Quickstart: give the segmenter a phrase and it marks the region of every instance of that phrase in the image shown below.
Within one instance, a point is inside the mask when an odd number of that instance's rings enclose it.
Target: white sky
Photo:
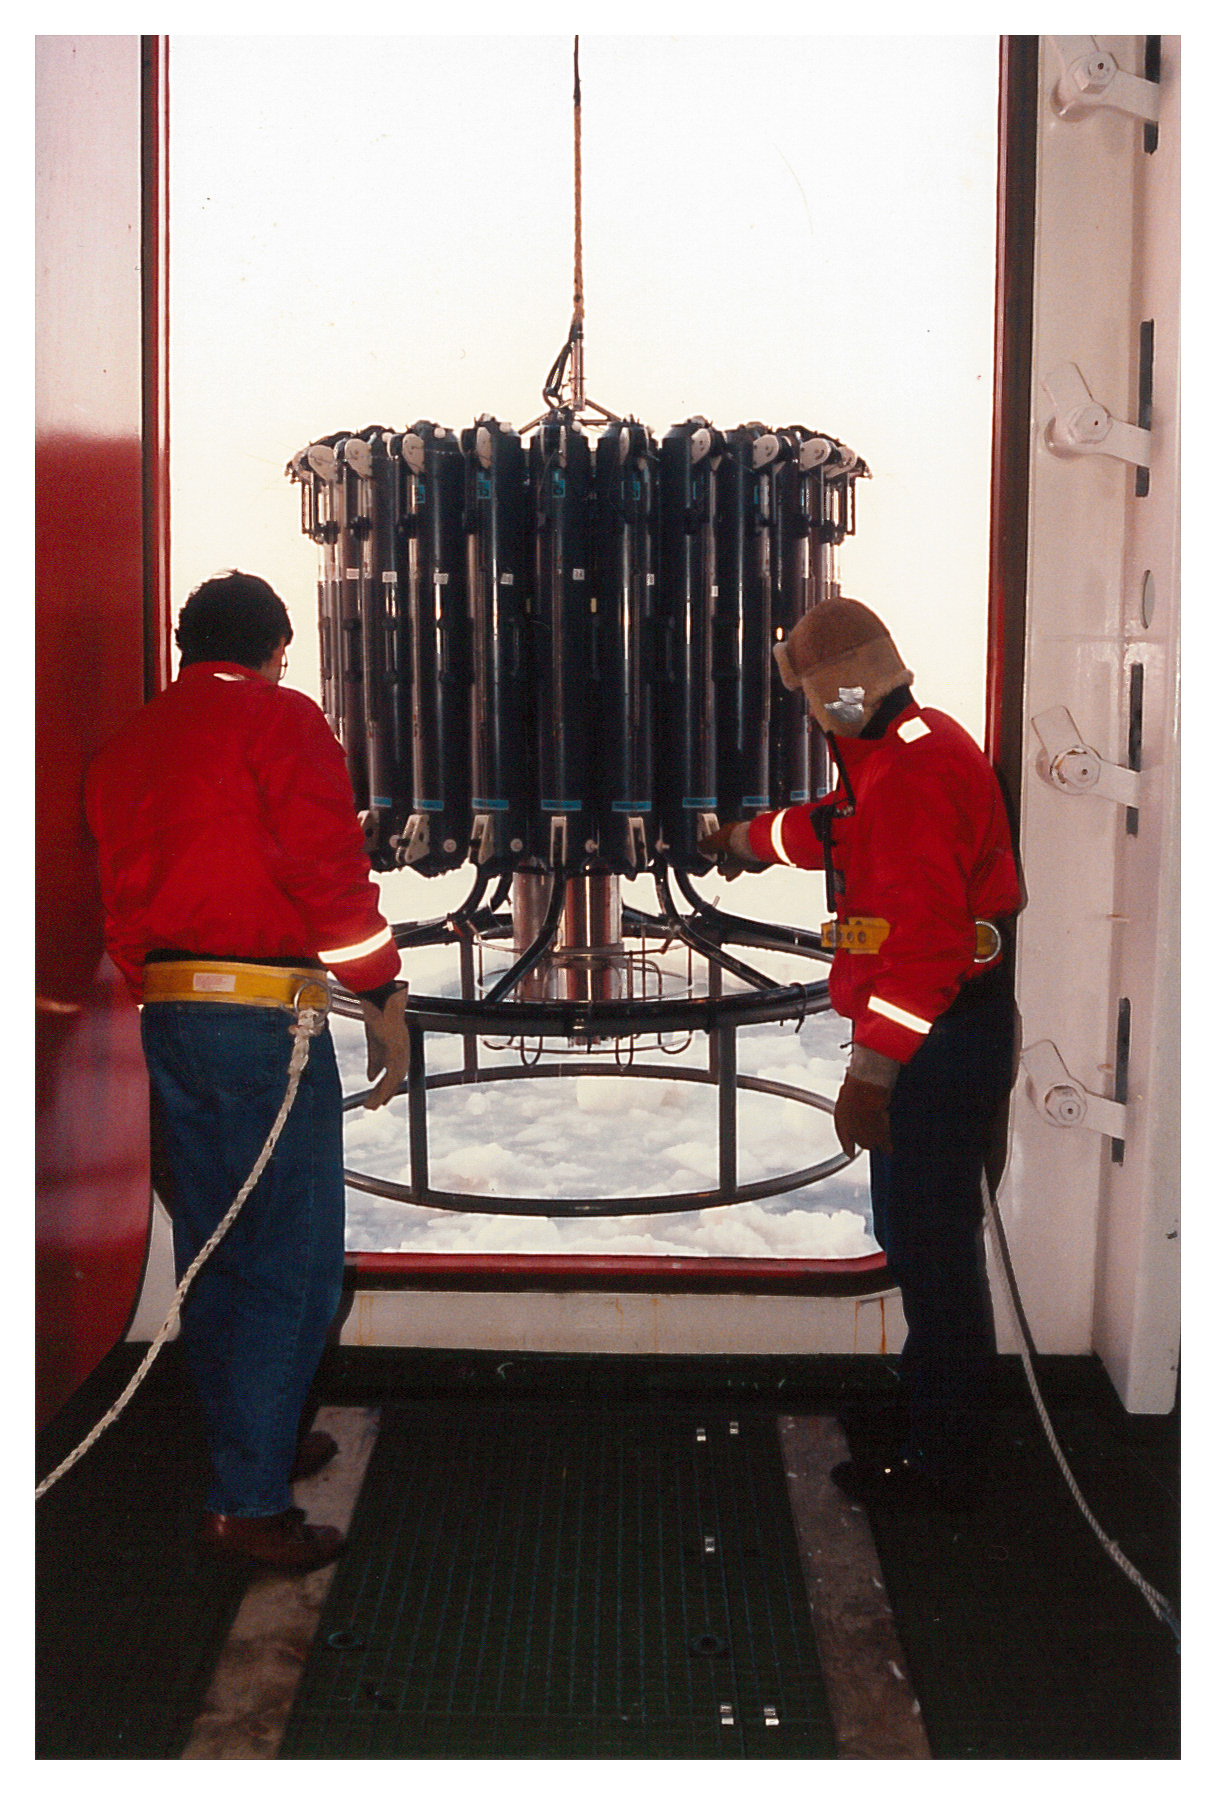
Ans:
[[[943,705],[982,740],[994,284],[996,37],[600,35],[580,35],[587,383],[589,396],[662,432],[696,412],[726,429],[745,421],[807,425],[848,441],[874,470],[858,490],[858,532],[840,554],[843,587],[884,614],[927,702]],[[315,549],[299,533],[298,492],[282,476],[289,454],[318,435],[378,423],[400,429],[425,416],[460,429],[484,411],[522,427],[544,409],[539,388],[568,330],[572,299],[572,35],[171,37],[171,298],[174,610],[197,581],[234,564],[265,575],[283,592],[296,627],[289,680],[316,694]]]

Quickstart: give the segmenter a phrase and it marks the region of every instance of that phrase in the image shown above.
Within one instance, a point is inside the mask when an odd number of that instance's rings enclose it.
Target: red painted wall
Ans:
[[[145,485],[156,487],[157,461],[145,457],[144,216],[141,41],[134,37],[36,39],[38,317],[36,479],[36,1182],[37,1406],[40,1421],[52,1414],[125,1331],[140,1282],[150,1216],[147,1085],[139,1042],[138,1014],[103,950],[93,854],[80,803],[83,773],[93,752],[145,699]]]

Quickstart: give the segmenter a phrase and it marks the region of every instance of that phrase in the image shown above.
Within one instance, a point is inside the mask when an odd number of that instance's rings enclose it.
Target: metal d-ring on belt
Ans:
[[[257,963],[186,959],[146,962],[143,969],[143,1001],[226,1003],[279,1008],[296,1015],[304,1008],[327,1013],[331,1004],[325,975],[314,968],[281,967]]]
[[[830,918],[823,923],[820,930],[822,946],[829,951],[843,951],[853,954],[876,954],[889,934],[891,926],[887,919],[872,917],[853,917],[844,919]],[[995,923],[980,918],[975,924],[976,936],[975,965],[989,965],[1001,956],[1003,946],[1001,935]]]

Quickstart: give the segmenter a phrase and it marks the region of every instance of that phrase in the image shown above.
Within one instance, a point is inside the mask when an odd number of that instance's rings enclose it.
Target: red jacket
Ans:
[[[129,721],[92,761],[86,780],[86,813],[97,844],[108,950],[139,1002],[144,958],[151,950],[171,949],[223,958],[320,962],[352,990],[372,990],[397,976],[401,959],[379,907],[343,755],[320,709],[306,696],[267,681],[251,669],[224,662],[195,663]]]
[[[833,738],[856,805],[850,816],[844,784],[820,803],[757,815],[748,828],[750,849],[762,859],[810,868],[824,867],[824,854],[811,814],[832,811],[831,860],[837,876],[836,907],[839,919],[878,918],[891,930],[876,953],[836,952],[828,981],[832,1006],[853,1023],[854,1042],[905,1064],[911,1059],[935,1020],[950,1006],[963,983],[983,969],[976,962],[976,920],[1006,918],[1020,909],[1021,891],[1002,796],[991,766],[965,731],[946,714],[909,702],[878,739]]]

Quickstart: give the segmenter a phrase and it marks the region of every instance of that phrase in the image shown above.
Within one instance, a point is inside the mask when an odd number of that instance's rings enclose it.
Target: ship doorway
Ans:
[[[885,614],[925,698],[950,710],[983,740],[991,434],[998,39],[804,38],[583,38],[583,175],[588,367],[605,402],[658,426],[699,411],[726,427],[764,411],[844,433],[873,469],[839,567],[842,586]],[[357,429],[387,412],[468,422],[487,409],[522,420],[537,411],[539,381],[566,319],[570,245],[569,42],[565,37],[181,38],[171,44],[171,379],[174,602],[224,566],[260,570],[285,594],[296,624],[291,680],[319,698],[314,556],[281,473],[290,454],[330,417]],[[499,1097],[477,1089],[450,1096],[441,1148],[452,1182],[512,1189],[614,1176],[617,1188],[699,1188],[707,1132],[698,1094],[676,1083],[619,1088],[574,1079],[511,1089],[508,1121],[484,1108]],[[858,1260],[873,1252],[864,1175],[855,1165],[801,1194],[667,1225],[439,1215],[352,1193],[350,1250],[412,1255],[635,1255],[637,1259]],[[829,1015],[740,1042],[741,1067],[831,1092],[840,1075],[847,1027]],[[831,1145],[830,1118],[803,1105],[776,1126],[761,1095],[739,1125],[758,1174]],[[776,869],[731,887],[729,909],[805,928],[821,918],[819,878]],[[386,913],[402,924],[455,908],[471,880],[466,868],[437,879],[382,874]],[[392,1118],[351,1120],[351,1150],[370,1170],[402,1158]],[[361,1075],[357,1026],[338,1039],[352,1081]]]

